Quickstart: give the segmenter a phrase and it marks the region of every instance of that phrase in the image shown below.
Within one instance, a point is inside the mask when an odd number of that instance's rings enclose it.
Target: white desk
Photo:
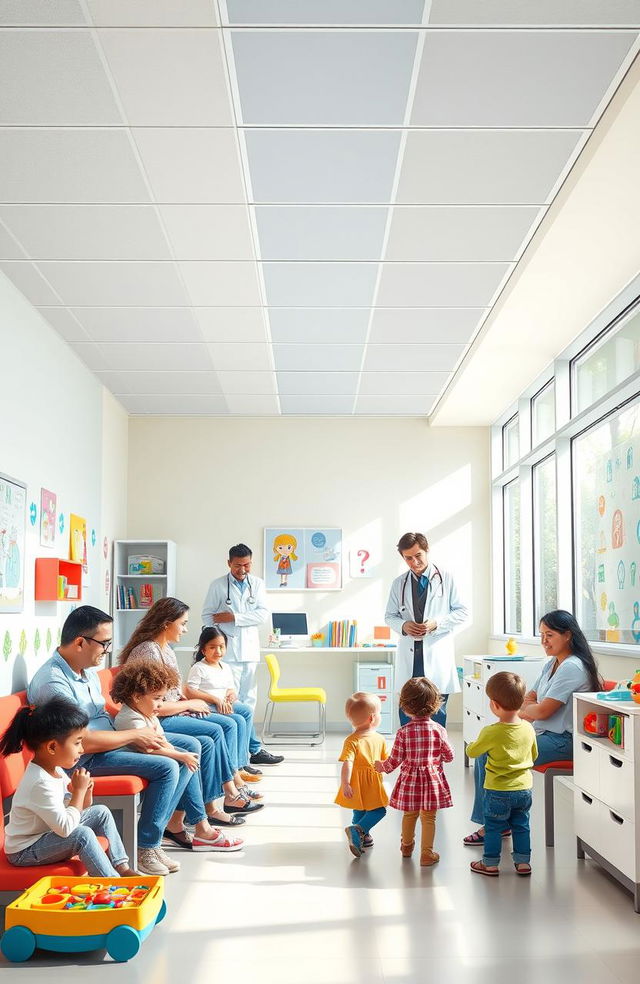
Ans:
[[[377,657],[384,657],[381,662],[393,663],[397,647],[339,647],[311,646],[307,647],[285,646],[276,647],[271,646],[260,648],[261,656],[267,653],[284,654],[303,654],[313,653],[321,657],[326,654],[343,654],[351,657],[355,656],[358,661],[369,662],[375,662]]]

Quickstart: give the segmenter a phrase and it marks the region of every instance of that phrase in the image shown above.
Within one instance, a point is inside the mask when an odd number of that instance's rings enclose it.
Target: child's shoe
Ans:
[[[411,844],[404,844],[401,840],[401,853],[403,858],[411,858],[415,844],[415,841],[412,841]]]
[[[363,848],[370,848],[374,845],[374,841],[370,834],[365,834],[363,838],[362,843]]]
[[[179,862],[170,857],[159,847],[153,850],[160,864],[165,866],[169,873],[177,873],[180,869],[181,866]]]
[[[360,830],[356,825],[352,825],[345,828],[345,831],[351,853],[357,858],[361,857],[363,852],[362,847],[362,839]]]
[[[151,848],[138,848],[136,869],[143,874],[154,875],[169,875],[169,868],[161,862],[156,855],[156,851]]]
[[[432,850],[428,850],[428,851],[421,853],[420,864],[422,866],[431,866],[437,863],[440,859],[440,855]]]

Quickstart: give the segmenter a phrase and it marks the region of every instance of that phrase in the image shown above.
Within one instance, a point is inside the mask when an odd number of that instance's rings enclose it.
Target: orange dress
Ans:
[[[376,732],[358,734],[354,732],[345,740],[339,761],[353,761],[352,773],[350,782],[354,796],[350,799],[345,797],[341,786],[334,802],[343,807],[354,810],[371,810],[388,805],[388,797],[383,785],[382,777],[373,767],[375,760],[384,761],[387,757],[387,750],[384,738]]]

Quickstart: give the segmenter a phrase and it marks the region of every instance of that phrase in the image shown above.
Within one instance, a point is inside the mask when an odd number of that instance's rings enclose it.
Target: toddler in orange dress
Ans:
[[[350,851],[358,859],[365,848],[374,845],[369,831],[385,816],[388,798],[382,783],[382,777],[374,770],[374,762],[387,760],[387,751],[384,738],[375,731],[381,720],[381,705],[378,696],[357,692],[347,699],[344,713],[354,729],[352,734],[345,740],[339,760],[343,763],[341,773],[341,786],[334,803],[353,810],[352,824],[345,828]]]

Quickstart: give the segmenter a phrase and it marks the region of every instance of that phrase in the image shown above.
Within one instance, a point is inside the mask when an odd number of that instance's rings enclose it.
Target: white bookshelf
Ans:
[[[140,606],[140,585],[147,584],[152,585],[153,601],[165,596],[175,596],[176,588],[176,545],[172,540],[119,540],[114,543],[113,568],[113,663],[117,662],[118,655],[148,608],[121,608],[119,588],[124,587],[126,595],[131,587]],[[134,555],[149,555],[158,558],[164,562],[164,574],[129,574],[129,557]]]

